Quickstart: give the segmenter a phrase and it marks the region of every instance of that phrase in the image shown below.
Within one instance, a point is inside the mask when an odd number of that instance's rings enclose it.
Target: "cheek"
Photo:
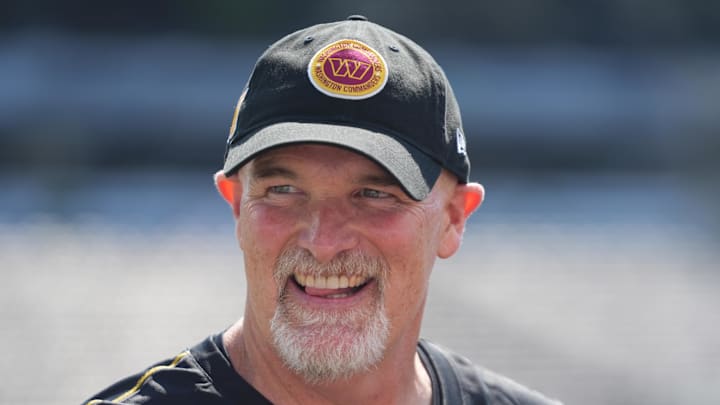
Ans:
[[[377,233],[375,245],[379,246],[390,267],[385,299],[392,316],[403,318],[412,313],[419,314],[422,310],[427,292],[430,274],[435,261],[437,248],[437,226],[424,220],[418,221],[416,217],[407,218],[391,223],[386,223],[384,227],[379,227],[382,231]]]
[[[275,209],[265,206],[248,204],[241,212],[238,221],[236,230],[241,249],[247,254],[254,253],[258,250],[271,252],[280,249],[294,228],[293,224],[297,223],[296,218],[284,210]]]
[[[433,206],[429,206],[422,210],[414,210],[399,216],[385,218],[385,225],[378,224],[375,229],[383,230],[377,233],[376,246],[381,246],[384,256],[390,265],[390,271],[387,288],[386,301],[389,315],[396,320],[396,325],[407,322],[409,316],[413,323],[421,318],[428,290],[430,276],[438,253],[445,219],[441,216],[443,211]]]
[[[441,226],[439,218],[434,219],[425,212],[421,211],[411,211],[398,215],[384,215],[374,216],[367,229],[374,235],[375,245],[384,250],[385,255],[388,260],[398,260],[408,264],[408,259],[417,262],[411,268],[425,268],[422,264],[435,259],[437,253]]]
[[[236,232],[243,256],[247,281],[248,295],[254,297],[254,302],[273,302],[278,288],[273,277],[274,265],[280,253],[287,245],[292,232],[292,224],[288,216],[266,207],[258,206],[250,206],[241,212],[236,225]]]

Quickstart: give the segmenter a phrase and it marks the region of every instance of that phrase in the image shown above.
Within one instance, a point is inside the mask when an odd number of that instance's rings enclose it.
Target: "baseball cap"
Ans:
[[[323,143],[343,147],[362,154],[375,161],[393,175],[411,198],[421,200],[427,196],[444,168],[454,174],[461,183],[468,183],[470,167],[459,107],[445,74],[430,54],[410,39],[361,16],[351,16],[347,20],[311,26],[288,35],[271,45],[259,58],[236,107],[228,139],[223,170],[227,176],[231,175],[256,155],[271,148],[296,143]]]

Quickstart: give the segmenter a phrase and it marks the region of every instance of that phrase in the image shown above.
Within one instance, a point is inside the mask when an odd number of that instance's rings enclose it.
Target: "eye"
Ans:
[[[392,194],[382,191],[374,189],[367,188],[363,188],[359,193],[361,197],[372,199],[379,199],[388,198],[392,197]]]
[[[290,194],[299,192],[300,191],[296,188],[290,185],[278,185],[274,186],[270,186],[268,189],[268,193],[271,194]]]

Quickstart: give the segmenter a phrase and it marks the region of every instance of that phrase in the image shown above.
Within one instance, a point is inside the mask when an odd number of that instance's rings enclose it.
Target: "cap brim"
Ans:
[[[226,157],[223,170],[226,175],[231,175],[250,159],[267,149],[289,144],[306,142],[323,143],[345,147],[363,154],[380,165],[396,178],[409,196],[418,201],[422,200],[429,194],[441,171],[440,165],[413,146],[388,135],[361,128],[332,124],[285,122],[264,127],[241,143],[231,146]]]

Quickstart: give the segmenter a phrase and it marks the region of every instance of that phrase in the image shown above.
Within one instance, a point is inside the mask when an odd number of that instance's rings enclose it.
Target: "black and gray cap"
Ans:
[[[345,147],[365,155],[383,167],[397,179],[409,196],[416,200],[424,200],[444,167],[456,176],[462,184],[468,182],[470,168],[458,104],[443,70],[426,51],[409,39],[360,16],[351,16],[345,21],[316,25],[288,35],[271,46],[258,60],[235,111],[225,154],[224,173],[230,176],[257,154],[270,148],[295,143],[324,143]]]

